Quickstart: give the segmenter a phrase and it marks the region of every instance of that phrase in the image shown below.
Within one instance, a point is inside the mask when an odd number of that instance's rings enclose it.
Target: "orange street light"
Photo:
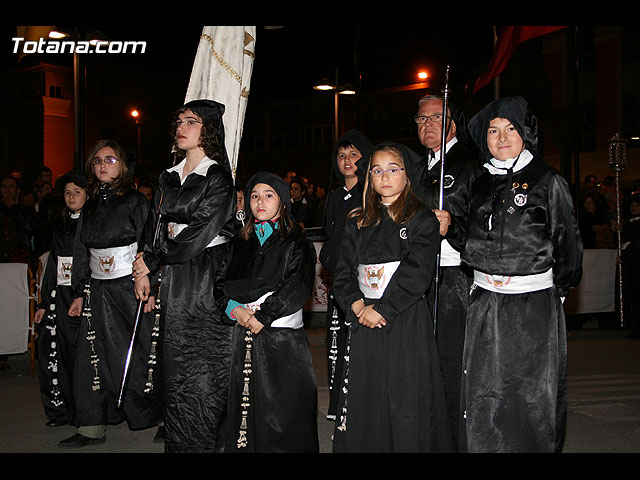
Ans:
[[[426,80],[428,77],[428,73],[425,71],[420,71],[418,74],[418,78],[421,80]]]

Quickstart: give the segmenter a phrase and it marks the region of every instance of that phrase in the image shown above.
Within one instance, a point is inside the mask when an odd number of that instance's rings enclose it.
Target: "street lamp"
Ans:
[[[357,94],[355,90],[350,84],[340,85],[338,81],[338,70],[336,67],[335,78],[335,83],[325,78],[322,79],[313,86],[313,89],[320,91],[334,91],[334,143],[338,141],[339,135],[339,95],[352,95]]]
[[[133,109],[130,113],[131,117],[134,118],[137,126],[137,157],[136,161],[138,164],[141,160],[141,112],[137,109]]]
[[[74,169],[82,169],[84,164],[85,148],[85,95],[86,67],[84,58],[74,49],[73,53],[74,97],[74,130],[75,134],[74,161]],[[102,34],[98,32],[88,33],[76,26],[72,28],[56,26],[50,29],[48,36],[52,39],[57,40],[61,40],[69,38],[75,41],[88,40],[90,43],[96,40],[105,41],[106,37]]]

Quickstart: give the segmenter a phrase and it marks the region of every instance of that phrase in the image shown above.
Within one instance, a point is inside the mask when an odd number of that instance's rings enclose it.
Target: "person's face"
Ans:
[[[516,158],[524,149],[524,141],[520,136],[516,129],[508,119],[500,118],[496,118],[490,121],[487,133],[487,146],[493,157],[500,161],[504,161],[508,159]]]
[[[635,216],[640,215],[640,202],[635,201],[630,204],[630,211],[631,215]]]
[[[355,163],[362,157],[361,152],[356,148],[352,146],[347,147],[339,147],[337,154],[337,163],[340,173],[346,178],[352,178],[357,176],[357,167]]]
[[[153,190],[151,187],[139,186],[138,191],[143,194],[148,201],[151,202],[153,197]]]
[[[303,190],[301,185],[296,182],[292,183],[291,183],[290,187],[291,197],[295,200],[299,200],[302,198],[303,194]]]
[[[187,151],[199,148],[200,139],[202,127],[202,119],[197,115],[188,109],[183,113],[179,114],[177,123],[176,134],[176,146],[182,150]]]
[[[243,210],[245,209],[245,205],[244,192],[240,190],[241,191],[237,191],[236,210],[236,211]]]
[[[273,188],[269,184],[258,183],[252,190],[250,196],[250,207],[254,218],[260,221],[275,220],[276,217],[280,208],[280,198]]]
[[[87,198],[86,190],[73,183],[74,182],[70,182],[65,185],[64,192],[64,200],[66,205],[69,210],[75,213],[81,210]]]
[[[94,172],[95,177],[102,183],[110,183],[119,176],[121,167],[120,164],[121,160],[117,157],[115,152],[112,148],[107,146],[100,149],[93,158]]]
[[[16,181],[11,179],[3,179],[0,185],[0,192],[2,196],[2,201],[8,205],[12,204],[16,202],[18,197],[18,189]]]
[[[595,213],[596,209],[595,203],[592,197],[586,197],[584,203],[585,210],[590,213]]]
[[[423,123],[418,125],[418,135],[422,145],[435,151],[439,151],[442,138],[442,130],[444,123],[443,119],[439,120],[433,120],[430,116],[437,115],[442,116],[443,110],[443,102],[437,99],[433,99],[423,103],[419,108],[417,115],[420,116],[430,117]],[[446,141],[450,141],[456,134],[456,126],[454,122],[451,122],[449,130],[447,134]]]
[[[52,182],[52,172],[47,171],[43,171],[40,175],[41,180],[45,183],[47,183],[51,184]]]
[[[403,191],[407,183],[407,177],[402,160],[396,155],[389,152],[383,151],[375,154],[372,158],[370,172],[373,187],[377,193],[381,196],[382,203],[389,204],[394,202],[400,195]]]

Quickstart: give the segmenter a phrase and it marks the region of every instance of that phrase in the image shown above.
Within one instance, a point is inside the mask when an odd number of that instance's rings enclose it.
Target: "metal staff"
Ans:
[[[447,124],[448,98],[449,90],[448,86],[449,80],[449,65],[447,63],[445,73],[445,82],[443,92],[443,122],[444,122],[441,134],[441,144],[440,146],[441,158],[439,186],[439,210],[443,210],[444,196],[444,173],[446,144],[446,140],[448,129]],[[439,249],[437,254],[436,261],[435,287],[434,294],[434,312],[433,316],[434,330],[434,335],[436,335],[437,329],[438,295],[439,297],[440,267],[440,260],[441,250]]]
[[[618,132],[609,140],[609,167],[615,171],[616,191],[616,218],[617,226],[616,230],[617,240],[617,260],[616,264],[618,273],[619,303],[619,314],[620,328],[624,328],[623,299],[623,288],[622,263],[620,259],[622,254],[622,241],[621,237],[622,221],[620,201],[620,172],[627,166],[626,151],[627,140],[623,138]]]
[[[121,407],[130,370],[130,363],[137,336],[144,300],[139,299],[130,342],[127,353],[121,384],[117,400],[117,408]],[[163,201],[164,194],[164,190],[166,187],[166,182],[162,191],[157,210],[157,217],[154,234],[152,245],[152,248],[155,247],[159,234],[162,214],[160,212],[160,208]],[[174,154],[173,166],[175,166],[176,160],[175,151]]]

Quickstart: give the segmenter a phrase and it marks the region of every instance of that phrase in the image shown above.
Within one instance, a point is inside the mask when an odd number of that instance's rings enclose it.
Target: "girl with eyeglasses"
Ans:
[[[342,372],[333,448],[333,452],[443,452],[452,451],[440,369],[434,338],[432,317],[425,295],[431,288],[439,242],[439,224],[433,212],[425,206],[411,188],[421,158],[404,145],[387,142],[374,148],[372,155],[357,162],[358,170],[364,178],[362,207],[353,211],[346,224],[342,246],[333,284],[336,301],[346,313],[349,326],[346,361]]]
[[[74,298],[68,312],[69,316],[81,318],[74,374],[74,394],[77,410],[77,434],[58,443],[60,447],[75,448],[106,442],[106,425],[126,421],[129,428],[137,430],[161,424],[163,411],[158,389],[147,390],[149,363],[152,353],[153,315],[145,314],[141,320],[123,403],[118,409],[117,402],[138,305],[131,276],[131,267],[149,211],[149,206],[145,197],[131,187],[131,174],[134,164],[128,165],[125,150],[113,140],[102,140],[97,143],[87,158],[85,169],[88,179],[87,189],[91,196],[82,209],[73,252],[73,273],[71,280]],[[159,364],[154,374],[159,376]]]
[[[222,323],[223,312],[216,306],[214,291],[229,248],[228,242],[238,228],[235,216],[236,196],[231,168],[225,147],[225,133],[223,121],[224,105],[211,100],[192,100],[175,111],[171,131],[177,164],[161,173],[155,192],[150,215],[134,267],[135,290],[142,299],[147,297],[150,285],[159,284],[160,317],[163,384],[165,399],[165,432],[164,443],[166,452],[220,452],[224,446],[221,428],[227,405],[232,326]]]

